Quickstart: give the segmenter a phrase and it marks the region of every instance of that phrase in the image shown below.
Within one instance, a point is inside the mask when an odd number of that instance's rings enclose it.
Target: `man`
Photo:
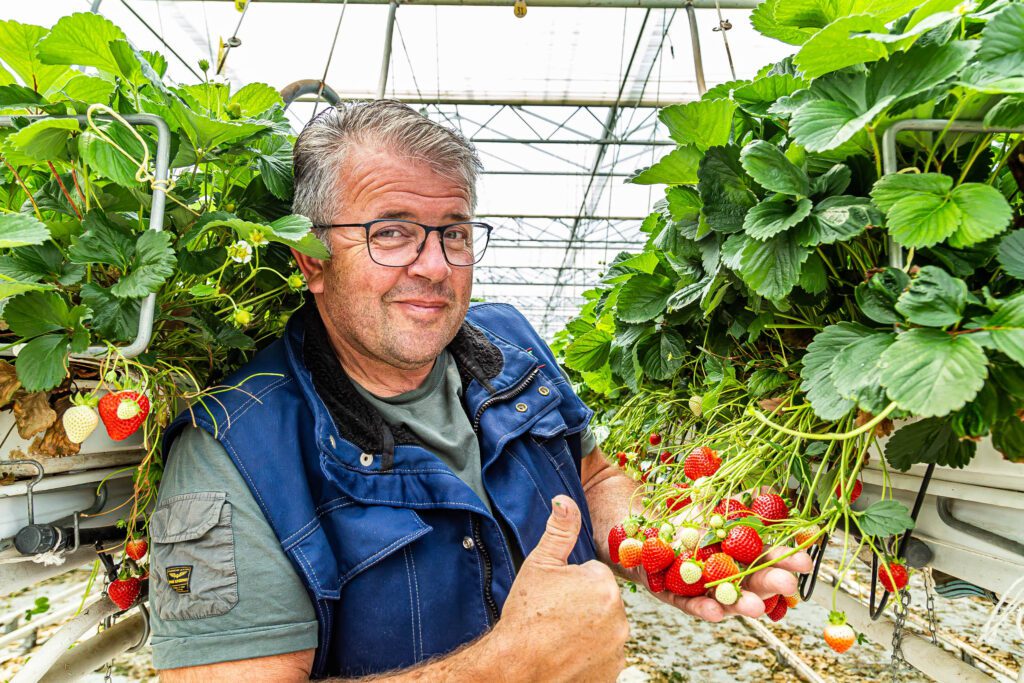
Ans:
[[[333,256],[325,262],[296,253],[313,301],[291,320],[285,335],[227,382],[240,386],[182,417],[168,430],[169,455],[157,509],[151,518],[154,659],[164,681],[304,681],[310,678],[382,676],[385,680],[611,681],[623,667],[628,627],[605,541],[609,528],[627,515],[636,484],[608,465],[587,428],[591,413],[575,396],[543,341],[514,308],[490,303],[469,308],[473,267],[485,249],[490,227],[472,222],[478,159],[466,140],[396,102],[381,101],[330,110],[310,123],[295,143],[295,211],[310,216]],[[727,610],[711,599],[658,596],[703,619],[718,620],[733,612],[759,616],[764,606],[756,594],[794,593],[796,577],[780,568],[753,576],[741,601]],[[784,567],[807,570],[810,560],[802,555]]]

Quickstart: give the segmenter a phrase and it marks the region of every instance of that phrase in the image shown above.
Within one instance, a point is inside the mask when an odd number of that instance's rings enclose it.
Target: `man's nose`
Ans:
[[[408,267],[410,275],[422,277],[433,282],[440,282],[447,278],[452,272],[450,264],[448,263],[442,249],[440,233],[429,234],[416,260]]]

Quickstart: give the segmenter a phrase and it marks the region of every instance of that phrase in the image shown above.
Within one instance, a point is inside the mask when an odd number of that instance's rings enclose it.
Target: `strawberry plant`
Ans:
[[[118,27],[97,14],[83,13],[63,17],[51,29],[8,21],[0,21],[0,115],[8,117],[0,130],[0,345],[14,362],[0,361],[0,407],[13,406],[23,438],[37,436],[27,455],[42,458],[76,454],[99,422],[113,440],[140,432],[146,453],[138,468],[134,499],[126,503],[127,537],[133,538],[160,476],[160,434],[175,412],[280,334],[290,313],[300,306],[304,284],[292,261],[290,247],[321,258],[328,255],[306,218],[290,214],[292,132],[284,114],[284,103],[273,88],[257,82],[233,91],[222,81],[174,84],[163,79],[168,64],[162,55],[137,50]],[[152,161],[158,152],[156,131],[148,126],[128,124],[126,116],[156,114],[169,126],[170,178],[157,181]],[[139,315],[150,296],[156,296],[151,340],[143,354],[128,358],[121,350],[145,331]],[[160,225],[150,226],[155,196],[166,194],[166,210]],[[23,426],[21,415],[47,415]]]
[[[756,552],[755,534],[763,547],[789,545],[787,555],[841,533],[844,550],[840,576],[865,548],[889,568],[897,537],[914,525],[908,511],[884,484],[880,501],[853,509],[861,490],[861,470],[886,436],[884,465],[905,471],[918,462],[963,468],[985,438],[1010,461],[1024,462],[1024,144],[1020,133],[997,131],[1024,126],[1024,4],[1004,1],[861,3],[848,11],[813,0],[814,11],[791,12],[783,0],[765,0],[751,16],[760,33],[796,46],[794,56],[763,68],[754,78],[721,84],[694,102],[662,108],[659,117],[678,147],[631,177],[633,183],[666,187],[641,229],[649,236],[641,253],[620,253],[608,266],[600,285],[584,294],[588,302],[555,340],[565,362],[611,429],[604,450],[635,453],[620,465],[643,484],[636,508],[646,525],[674,524],[677,563],[670,566],[666,587],[690,586],[672,575],[692,551],[697,561],[705,548],[732,550],[736,571],[715,554],[715,574],[703,576],[703,595],[780,560]],[[922,118],[949,121],[936,132],[899,131],[891,160],[883,154],[884,133],[898,121]],[[637,440],[654,432],[664,440],[656,449],[636,448]],[[849,627],[837,617],[838,642],[851,643]],[[963,121],[979,122],[970,133],[956,130]]]

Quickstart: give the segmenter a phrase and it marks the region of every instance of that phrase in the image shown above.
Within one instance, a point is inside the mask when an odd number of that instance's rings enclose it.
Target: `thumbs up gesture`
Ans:
[[[580,565],[567,565],[567,559],[576,543],[581,527],[580,511],[572,499],[565,495],[554,497],[546,530],[537,546],[526,558],[513,585],[493,634],[509,644],[509,654],[518,653],[519,657],[510,657],[509,667],[520,667],[521,680],[570,681],[614,681],[625,665],[624,646],[630,632],[618,586],[610,569],[596,560]]]

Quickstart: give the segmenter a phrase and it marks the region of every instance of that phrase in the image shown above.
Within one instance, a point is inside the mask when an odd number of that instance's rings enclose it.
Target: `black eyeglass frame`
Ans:
[[[419,257],[431,233],[437,232],[443,256],[448,264],[455,267],[470,267],[480,262],[489,244],[490,235],[494,227],[486,223],[474,221],[461,221],[439,226],[431,226],[404,219],[377,219],[364,223],[333,224],[317,225],[311,227],[319,229],[342,227],[361,227],[365,230],[367,252],[373,262],[384,267],[407,267],[413,264]],[[383,223],[403,223],[419,226],[425,231],[423,239],[417,248],[415,258],[407,264],[401,265],[382,264],[374,258],[369,239],[371,227]],[[461,264],[453,263],[447,253],[444,242],[443,231],[449,228],[460,225],[470,225],[486,229],[486,240],[484,247],[470,264]]]

